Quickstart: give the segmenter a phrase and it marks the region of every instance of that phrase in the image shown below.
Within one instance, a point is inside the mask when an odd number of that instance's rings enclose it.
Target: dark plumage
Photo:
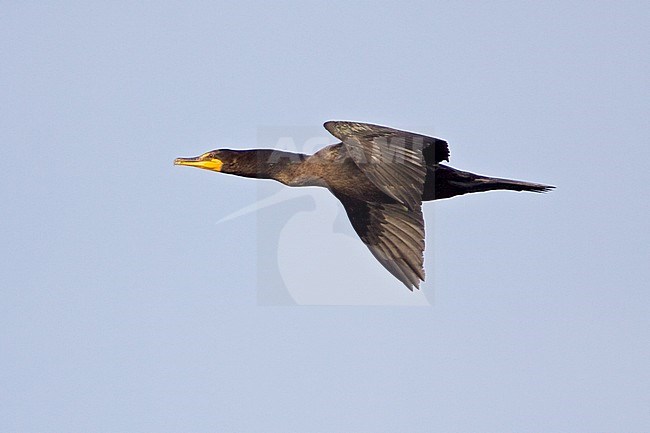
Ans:
[[[342,203],[355,231],[382,265],[411,290],[424,280],[423,257],[425,233],[421,202],[451,197],[468,193],[496,190],[547,192],[552,186],[513,180],[487,177],[458,170],[440,163],[449,159],[448,145],[444,140],[371,124],[335,121],[325,123],[325,128],[342,142],[320,149],[313,156],[274,150],[215,150],[194,158],[177,158],[174,163],[253,178],[273,179],[289,186],[318,186],[328,188]]]

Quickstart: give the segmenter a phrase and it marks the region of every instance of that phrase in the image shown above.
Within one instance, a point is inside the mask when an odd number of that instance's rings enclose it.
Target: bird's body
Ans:
[[[315,186],[328,188],[343,204],[354,229],[373,254],[388,270],[411,290],[424,280],[423,258],[424,244],[424,225],[421,208],[421,202],[452,197],[468,193],[502,189],[520,191],[545,192],[553,187],[545,185],[506,179],[492,178],[458,170],[439,163],[449,157],[448,145],[443,140],[381,126],[352,122],[326,122],[325,128],[342,141],[325,147],[312,155],[307,155],[267,149],[251,150],[215,150],[194,158],[178,158],[175,163],[253,178],[273,179],[289,186]]]

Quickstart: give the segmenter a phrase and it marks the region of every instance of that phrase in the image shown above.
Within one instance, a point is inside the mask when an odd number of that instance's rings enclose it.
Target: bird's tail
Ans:
[[[502,190],[525,191],[540,193],[544,193],[556,188],[553,186],[547,185],[515,180],[498,178],[483,177],[479,177],[475,185],[477,191]]]
[[[430,200],[446,198],[469,193],[497,190],[527,191],[541,193],[547,192],[553,189],[553,186],[516,180],[491,177],[480,175],[474,173],[461,171],[445,165],[439,164],[429,179],[430,184],[425,184],[425,191],[423,195],[423,200]]]

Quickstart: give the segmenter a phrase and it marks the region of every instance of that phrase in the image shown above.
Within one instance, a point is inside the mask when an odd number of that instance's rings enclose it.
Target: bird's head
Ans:
[[[196,167],[202,169],[246,177],[259,178],[272,178],[283,182],[283,172],[289,164],[302,162],[304,155],[269,149],[232,150],[228,149],[220,149],[207,152],[197,157],[191,158],[176,158],[173,164]]]

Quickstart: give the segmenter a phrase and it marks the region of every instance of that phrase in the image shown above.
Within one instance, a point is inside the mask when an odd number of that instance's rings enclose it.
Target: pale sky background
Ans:
[[[649,2],[283,2],[2,2],[0,17],[0,199],[0,432],[36,433],[297,432],[648,432],[650,428],[650,204],[650,25]],[[272,131],[328,137],[320,125],[331,118],[367,121],[438,136],[450,142],[452,167],[484,174],[555,184],[559,189],[545,195],[492,192],[426,204],[428,278],[419,296],[432,306],[298,306],[291,287],[321,301],[341,283],[411,296],[356,240],[326,191],[286,190],[267,183],[172,166],[173,159],[219,148],[277,147]],[[281,190],[290,200],[219,224],[222,218]],[[269,262],[290,288],[267,276]],[[300,273],[309,260],[314,273]]]

